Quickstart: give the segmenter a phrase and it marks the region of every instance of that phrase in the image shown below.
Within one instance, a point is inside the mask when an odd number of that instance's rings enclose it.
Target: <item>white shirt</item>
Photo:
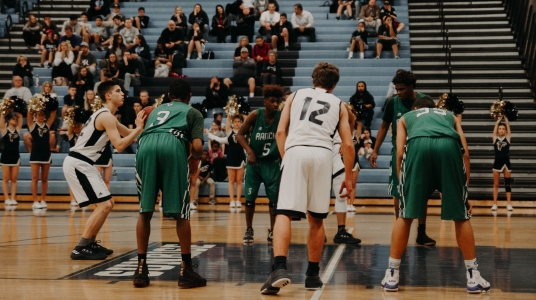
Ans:
[[[305,10],[302,10],[302,12],[300,15],[296,15],[296,13],[293,13],[291,20],[291,22],[293,26],[293,28],[297,28],[302,26],[307,28],[311,28],[314,27],[314,19],[311,13]]]
[[[264,25],[274,24],[280,21],[280,15],[277,11],[272,14],[271,15],[269,11],[265,11],[261,14],[260,19],[260,21],[261,25],[266,26]]]
[[[14,88],[14,87],[6,91],[4,98],[9,98],[7,97],[16,96],[24,100],[27,102],[29,102],[32,96],[31,91],[27,88],[23,86],[19,87],[21,88]]]

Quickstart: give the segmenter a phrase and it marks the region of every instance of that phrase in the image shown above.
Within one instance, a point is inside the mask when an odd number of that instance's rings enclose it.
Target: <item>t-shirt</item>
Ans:
[[[170,50],[169,52],[168,48],[161,48],[163,49],[157,48],[154,53],[154,57],[164,58],[167,59],[170,54]]]
[[[64,96],[64,103],[65,105],[72,106],[76,105],[83,108],[84,106],[84,99],[81,97],[77,95],[76,95],[73,97],[70,96],[70,94],[68,94]]]
[[[381,25],[378,30],[378,35],[386,36],[387,37],[391,37],[390,34],[390,32],[385,25]],[[393,28],[392,32],[393,31],[395,35],[396,37],[397,35],[397,33],[396,28]]]
[[[407,139],[409,141],[415,138],[422,137],[450,137],[460,141],[460,137],[454,126],[455,115],[449,111],[435,108],[422,108],[420,109],[411,111],[405,114],[404,117],[406,123]]]
[[[57,48],[58,44],[58,40],[55,40],[51,42],[47,38],[43,43],[44,48],[48,51],[51,52],[55,52]]]
[[[4,98],[7,98],[12,96],[16,96],[19,98],[23,99],[27,102],[30,100],[32,96],[31,91],[27,88],[23,86],[19,88],[14,88],[14,87],[6,91]]]
[[[63,42],[64,41],[70,41],[72,47],[75,48],[76,46],[80,46],[81,42],[81,38],[78,36],[73,34],[71,37],[72,38],[68,38],[66,35],[64,35],[59,39],[59,43]]]
[[[85,27],[87,32],[91,32],[92,26],[93,25],[89,23],[79,22],[78,23],[81,27],[83,26]]]
[[[96,26],[92,28],[91,29],[91,34],[99,34],[101,37],[108,38],[108,33],[107,28],[106,28],[101,25],[102,26]]]
[[[384,5],[380,10],[380,18],[383,20],[384,17],[387,16],[392,16],[397,17],[397,15],[395,11],[395,8],[391,6],[391,9],[389,10],[386,9]]]
[[[161,36],[165,43],[173,42],[182,41],[185,39],[184,36],[184,34],[182,30],[176,28],[174,31],[171,31],[167,28],[162,31]]]
[[[271,15],[269,11],[265,11],[261,14],[260,19],[260,21],[263,22],[271,24],[273,24],[280,21],[280,15],[277,11],[272,14]]]
[[[123,38],[125,44],[128,43],[134,43],[134,40],[135,38],[139,33],[138,29],[134,27],[132,27],[129,29],[127,29],[126,27],[120,30],[120,34]]]
[[[147,28],[150,18],[149,17],[144,15],[143,17],[137,16],[140,20],[140,27],[143,28]],[[136,25],[136,21],[134,18],[133,23],[134,27]]]
[[[363,40],[364,44],[367,44],[367,39],[368,33],[365,31],[362,32],[358,30],[356,30],[352,33],[352,37],[356,37],[357,41],[358,40],[360,39]],[[358,36],[360,38],[358,39],[357,38]],[[350,43],[352,41],[351,39]]]
[[[93,64],[96,64],[96,57],[90,52],[89,51],[87,55],[82,54],[81,56],[80,65],[83,66],[89,66]]]
[[[212,172],[213,168],[213,165],[207,160],[201,162],[201,165],[199,169],[200,170],[199,177],[201,179],[203,179]]]

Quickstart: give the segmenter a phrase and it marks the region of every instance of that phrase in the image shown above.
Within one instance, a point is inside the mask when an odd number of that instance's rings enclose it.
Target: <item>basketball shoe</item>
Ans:
[[[244,236],[243,241],[245,243],[253,243],[254,237],[254,232],[253,228],[247,228]]]
[[[100,244],[101,241],[99,240],[89,244],[89,246],[94,250],[103,253],[107,255],[109,255],[113,254],[114,251],[111,249],[106,248],[101,245]]]
[[[273,271],[272,271],[264,285],[262,286],[261,290],[261,294],[277,294],[281,288],[289,284],[290,284],[291,281],[288,275],[288,273],[286,269],[277,269]]]
[[[395,292],[398,291],[399,275],[399,269],[390,268],[386,270],[384,279],[381,282],[381,286],[384,290],[389,291]]]
[[[91,247],[91,243],[86,246],[76,246],[72,251],[70,257],[74,260],[101,260],[106,259],[107,255],[104,253],[94,249]]]
[[[323,287],[323,283],[318,275],[318,274],[312,272],[308,272],[306,273],[305,288],[307,290],[317,290]]]
[[[353,244],[357,244],[361,243],[361,240],[357,238],[355,238],[349,233],[344,229],[342,229],[338,231],[333,240],[335,244],[336,243]]]
[[[149,276],[148,266],[147,265],[145,259],[141,259],[138,264],[138,266],[136,270],[135,270],[133,282],[134,286],[139,287],[144,287],[149,286],[150,283]]]
[[[467,281],[467,292],[470,293],[477,293],[486,292],[490,290],[490,283],[480,276],[480,272],[477,270],[472,269],[468,269],[466,273]]]
[[[193,270],[194,267],[198,267],[195,265],[190,267],[186,267],[184,262],[182,262],[179,274],[178,286],[184,287],[187,288],[192,288],[197,287],[206,286],[207,281],[206,279],[202,277]]]

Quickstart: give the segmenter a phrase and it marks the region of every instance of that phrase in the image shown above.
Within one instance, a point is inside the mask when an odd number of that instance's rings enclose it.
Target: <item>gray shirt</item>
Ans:
[[[243,59],[235,60],[233,63],[233,76],[244,76],[255,77],[255,70],[256,64],[254,60],[248,56],[247,60],[241,60]]]
[[[70,20],[66,20],[63,24],[62,26],[62,30],[61,35],[65,35],[65,28],[66,26],[70,26],[72,28],[72,32],[77,35],[80,36],[81,34],[81,27],[80,23],[78,23],[75,25],[74,26],[70,24]]]
[[[132,27],[130,29],[124,28],[120,31],[120,34],[123,38],[125,44],[130,43],[134,43],[135,36],[139,34],[138,28]]]
[[[16,96],[26,101],[27,102],[29,102],[32,96],[31,91],[27,88],[26,87],[14,88],[14,87],[8,90],[7,90],[4,96],[4,98],[7,98],[12,96]]]
[[[107,28],[101,25],[102,26],[96,26],[91,28],[91,34],[98,34],[102,37],[106,39],[108,38],[108,33]]]
[[[85,67],[95,64],[95,66],[97,61],[95,55],[90,52],[87,53],[89,54],[85,55],[82,53],[80,61],[80,65],[83,66],[87,66]]]
[[[293,28],[303,27],[310,28],[314,27],[314,19],[311,13],[305,10],[302,10],[302,12],[299,16],[295,13],[293,13],[291,21]]]

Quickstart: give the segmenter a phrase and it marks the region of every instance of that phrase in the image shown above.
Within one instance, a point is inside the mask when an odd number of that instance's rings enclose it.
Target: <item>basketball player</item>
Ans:
[[[281,114],[278,108],[284,93],[283,87],[276,85],[264,85],[263,90],[264,101],[263,101],[264,107],[256,110],[249,114],[237,135],[237,140],[244,149],[248,155],[245,176],[246,222],[247,227],[243,241],[245,243],[252,243],[254,238],[254,233],[252,225],[255,208],[255,203],[261,183],[264,183],[266,194],[269,200],[270,226],[267,239],[270,243],[273,239],[273,228],[275,220],[275,216],[273,216],[273,206],[275,201],[280,170],[280,156],[276,142],[275,137]],[[251,136],[249,144],[246,139],[246,135]]]
[[[80,207],[85,207],[94,203],[96,207],[86,223],[82,237],[78,245],[72,251],[71,258],[77,260],[97,260],[104,259],[114,251],[98,245],[95,240],[96,236],[114,205],[110,192],[94,165],[110,142],[120,152],[130,145],[137,136],[143,131],[144,113],[139,113],[135,121],[137,125],[136,129],[129,129],[119,123],[114,115],[117,110],[124,102],[124,95],[119,85],[111,81],[101,83],[98,88],[98,93],[104,103],[104,107],[94,112],[86,123],[79,136],[74,147],[70,148],[70,153],[65,159],[63,165],[64,174],[76,200]]]
[[[329,212],[331,183],[331,172],[333,161],[332,148],[334,132],[338,130],[341,137],[341,151],[343,155],[345,168],[345,179],[339,192],[347,191],[340,197],[345,197],[353,189],[352,180],[352,170],[355,154],[348,119],[348,112],[343,102],[331,93],[339,80],[339,69],[334,65],[324,62],[315,65],[312,75],[313,88],[301,89],[289,96],[282,112],[276,135],[276,139],[282,162],[278,196],[276,200],[274,212],[276,216],[273,235],[274,262],[271,273],[261,290],[261,294],[275,294],[290,282],[286,264],[291,235],[291,219],[296,218],[301,219],[306,217],[309,223],[308,246],[308,266],[305,283],[305,289],[320,289],[323,284],[319,276],[319,263],[324,243],[325,233],[323,223]]]
[[[206,285],[206,280],[193,271],[191,252],[190,204],[189,187],[188,154],[191,144],[191,154],[194,159],[199,159],[202,153],[204,120],[202,114],[197,110],[189,106],[191,95],[191,88],[189,83],[182,79],[177,79],[171,83],[168,96],[172,101],[159,106],[152,111],[148,118],[145,130],[139,140],[139,147],[136,156],[136,173],[140,205],[140,212],[136,229],[138,249],[138,266],[134,274],[133,284],[137,287],[144,287],[149,285],[149,273],[146,261],[150,230],[150,223],[154,210],[158,192],[162,191],[162,210],[165,215],[169,215],[176,219],[176,231],[180,242],[182,261],[179,276],[178,285],[184,287],[197,287]]]
[[[414,110],[405,114],[398,123],[397,150],[397,173],[400,177],[400,190],[401,194],[400,215],[393,228],[389,261],[389,267],[381,284],[386,291],[398,291],[399,269],[402,255],[406,248],[413,219],[425,217],[428,198],[436,189],[442,192],[441,220],[454,220],[457,241],[465,261],[467,282],[467,293],[478,293],[490,290],[490,284],[481,277],[477,268],[475,244],[473,231],[470,221],[471,207],[467,200],[467,187],[470,176],[470,163],[467,143],[459,120],[449,111],[434,108],[434,102],[425,96],[415,101]]]
[[[382,122],[378,131],[373,152],[370,158],[370,162],[373,167],[377,168],[376,162],[379,150],[384,140],[390,126],[392,125],[392,141],[391,164],[390,166],[391,172],[389,180],[389,192],[394,198],[395,217],[399,218],[399,203],[400,195],[398,189],[399,182],[396,173],[396,157],[397,149],[396,145],[397,131],[397,125],[398,121],[403,115],[411,110],[416,100],[424,97],[432,99],[430,96],[420,93],[414,91],[416,84],[416,78],[412,72],[403,70],[399,70],[393,80],[397,94],[387,100],[382,118]],[[435,246],[436,241],[426,235],[426,216],[419,218],[418,233],[416,243],[420,245],[431,246]]]

